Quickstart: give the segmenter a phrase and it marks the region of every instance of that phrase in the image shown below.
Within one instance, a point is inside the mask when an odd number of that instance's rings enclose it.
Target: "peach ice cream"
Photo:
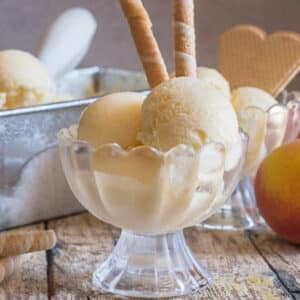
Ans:
[[[149,145],[162,151],[166,151],[179,144],[186,144],[198,149],[204,144],[210,141],[220,143],[225,146],[226,152],[225,168],[228,170],[234,167],[240,158],[241,152],[241,148],[237,117],[231,104],[221,92],[212,85],[195,78],[181,77],[177,77],[163,83],[154,88],[144,101],[142,108],[142,130],[137,137],[146,145]]]
[[[78,134],[78,138],[89,142],[92,146],[96,148],[104,144],[117,143],[125,149],[129,147],[140,145],[136,138],[137,134],[141,128],[141,109],[144,98],[142,94],[130,92],[123,92],[121,93],[116,93],[105,96],[97,100],[87,107],[82,114],[79,125]]]
[[[227,99],[230,99],[231,94],[230,90],[230,86],[228,82],[221,73],[216,70],[216,69],[204,67],[198,67],[196,72],[197,74],[197,78],[212,85],[222,92]]]
[[[0,52],[0,108],[12,108],[37,104],[46,102],[50,100],[52,95],[52,83],[46,69],[40,61],[35,57],[27,52],[16,50],[5,50]]]

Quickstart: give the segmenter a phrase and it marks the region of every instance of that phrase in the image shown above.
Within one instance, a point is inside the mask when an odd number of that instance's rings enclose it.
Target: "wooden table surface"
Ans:
[[[210,287],[198,294],[175,299],[295,299],[300,300],[300,247],[284,241],[271,232],[259,232],[253,231],[241,232],[207,231],[192,228],[185,231],[188,242],[193,250],[213,275],[214,280]],[[12,277],[0,284],[0,299],[30,299],[34,300],[51,299],[65,299],[69,300],[86,299],[119,299],[115,296],[102,294],[93,288],[91,280],[95,267],[105,259],[111,251],[119,235],[119,230],[99,221],[86,212],[79,215],[71,216],[13,230],[14,231],[27,231],[39,228],[50,228],[56,231],[58,239],[58,245],[51,251],[27,254],[22,256],[21,270]]]

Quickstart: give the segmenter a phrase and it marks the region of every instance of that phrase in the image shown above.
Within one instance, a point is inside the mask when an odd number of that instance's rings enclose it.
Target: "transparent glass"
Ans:
[[[242,178],[233,194],[219,211],[199,226],[211,229],[236,230],[243,230],[258,226],[265,226],[265,223],[258,210],[256,203],[254,188],[254,181],[257,170],[260,164],[267,154],[282,144],[295,140],[299,133],[300,127],[300,93],[294,92],[288,94],[285,90],[280,96],[279,103],[271,107],[268,111],[264,111],[256,107],[248,107],[238,115],[240,127],[249,135],[249,143],[246,158],[245,168],[243,172]]]
[[[242,154],[237,166],[229,172],[224,171],[225,150],[222,145],[215,143],[207,143],[198,152],[188,145],[179,145],[167,152],[161,152],[151,147],[143,146],[125,150],[116,144],[106,144],[95,150],[86,143],[76,139],[77,133],[76,126],[69,129],[62,129],[58,135],[61,160],[66,177],[73,192],[83,206],[96,217],[115,226],[122,228],[121,236],[111,255],[95,272],[93,278],[94,285],[102,291],[126,296],[143,297],[167,297],[183,295],[195,292],[207,286],[210,280],[210,276],[186,244],[182,230],[186,227],[191,226],[211,216],[224,202],[236,187],[243,169],[247,143],[247,136],[241,132]]]

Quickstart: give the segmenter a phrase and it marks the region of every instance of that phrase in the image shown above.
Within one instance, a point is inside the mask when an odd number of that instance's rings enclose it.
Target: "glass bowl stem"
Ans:
[[[205,269],[191,251],[186,243],[183,231],[179,231],[162,235],[142,235],[123,230],[119,239],[112,253],[107,259],[94,273],[93,278],[93,282],[96,287],[102,291],[121,295],[141,298],[158,297],[167,297],[178,296],[192,293],[206,287],[210,281],[210,276]]]

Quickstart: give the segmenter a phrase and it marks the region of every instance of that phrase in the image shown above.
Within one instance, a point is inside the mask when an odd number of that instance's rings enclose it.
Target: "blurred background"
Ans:
[[[82,6],[92,11],[98,21],[98,30],[89,52],[81,65],[86,66],[97,65],[139,70],[141,66],[133,45],[126,21],[123,17],[117,0],[0,0],[0,26],[1,30],[0,49],[15,48],[35,52],[41,35],[56,16],[60,14],[64,9],[76,6]],[[216,66],[216,45],[218,35],[227,28],[238,23],[249,23],[257,25],[269,32],[280,30],[290,30],[300,32],[300,24],[299,20],[300,0],[195,0],[196,8],[197,54],[199,65]],[[152,19],[154,31],[169,70],[173,71],[172,58],[171,7],[171,0],[143,0]]]

